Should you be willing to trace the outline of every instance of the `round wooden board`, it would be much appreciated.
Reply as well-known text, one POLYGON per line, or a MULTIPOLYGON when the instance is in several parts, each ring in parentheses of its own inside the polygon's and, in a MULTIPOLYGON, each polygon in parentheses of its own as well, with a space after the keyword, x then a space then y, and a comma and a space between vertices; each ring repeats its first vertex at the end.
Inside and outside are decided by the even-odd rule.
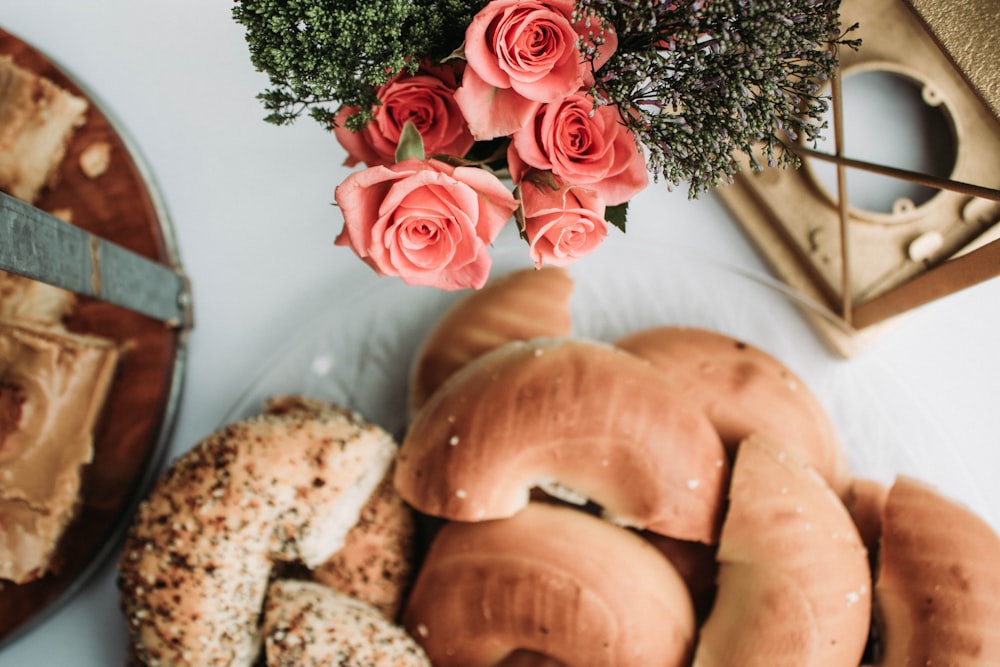
MULTIPOLYGON (((111 556, 117 557, 120 539, 138 501, 161 464, 175 416, 184 366, 185 331, 108 304, 83 297, 65 325, 71 330, 99 335, 119 342, 125 348, 95 438, 94 461, 85 468, 80 512, 65 534, 55 560, 56 572, 26 585, 0 581, 0 646, 34 625, 71 596, 111 556)), ((12 56, 17 65, 49 79, 90 102, 85 125, 76 131, 54 184, 35 205, 49 212, 70 211, 72 223, 147 257, 179 269, 170 226, 125 139, 91 96, 39 51, 0 28, 0 54, 12 56), (111 145, 111 160, 107 171, 94 179, 86 176, 79 167, 79 158, 83 150, 98 140, 111 145)))

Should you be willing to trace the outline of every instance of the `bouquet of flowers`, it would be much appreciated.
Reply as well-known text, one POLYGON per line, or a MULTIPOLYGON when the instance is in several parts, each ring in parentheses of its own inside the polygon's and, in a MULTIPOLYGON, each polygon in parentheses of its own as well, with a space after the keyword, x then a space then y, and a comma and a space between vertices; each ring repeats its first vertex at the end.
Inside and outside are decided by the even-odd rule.
POLYGON ((595 248, 607 236, 609 223, 624 231, 629 200, 656 179, 674 186, 687 181, 690 197, 731 180, 745 155, 748 166, 760 170, 759 154, 774 166, 799 165, 790 142, 819 140, 828 101, 821 93, 824 81, 836 73, 838 46, 857 47, 840 25, 837 0, 498 0, 463 2, 451 0, 391 0, 385 3, 332 0, 236 0, 233 17, 244 26, 253 64, 269 76, 272 87, 260 95, 271 123, 287 124, 306 113, 330 130, 348 153, 347 166, 364 165, 336 187, 335 197, 345 223, 335 243, 348 247, 380 275, 398 276, 407 283, 448 289, 479 288, 487 281, 491 264, 489 247, 505 224, 516 224, 535 264, 567 265, 595 248))

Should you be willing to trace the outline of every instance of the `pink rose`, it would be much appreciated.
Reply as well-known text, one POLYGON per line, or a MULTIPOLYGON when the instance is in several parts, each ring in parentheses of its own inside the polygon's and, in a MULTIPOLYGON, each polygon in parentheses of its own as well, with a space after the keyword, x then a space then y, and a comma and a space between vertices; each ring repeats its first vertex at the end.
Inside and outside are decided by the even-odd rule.
POLYGON ((476 167, 455 167, 439 161, 410 158, 397 164, 373 167, 353 173, 335 189, 335 199, 344 214, 345 226, 334 243, 348 246, 380 275, 399 276, 407 283, 444 289, 479 288, 486 282, 492 264, 487 249, 518 205, 517 200, 491 172, 476 167))
POLYGON ((395 152, 404 124, 410 120, 422 136, 426 155, 447 154, 462 157, 473 146, 473 139, 468 126, 454 98, 456 75, 452 68, 421 69, 416 75, 403 74, 392 79, 378 90, 377 94, 380 104, 375 108, 373 121, 360 131, 353 132, 343 127, 343 122, 357 109, 349 107, 340 108, 335 118, 334 134, 348 153, 345 166, 354 166, 360 162, 370 166, 395 163, 395 152))
POLYGON ((529 253, 538 268, 544 263, 556 266, 566 266, 595 249, 607 235, 607 224, 604 217, 606 205, 593 190, 556 181, 558 189, 554 189, 551 184, 539 182, 530 178, 520 185, 524 219, 524 231, 529 243, 529 253))
POLYGON ((527 126, 513 134, 508 154, 508 162, 513 180, 518 183, 527 168, 550 170, 564 180, 575 185, 584 185, 595 190, 610 207, 624 203, 647 186, 649 179, 644 157, 633 134, 622 123, 615 108, 605 104, 594 109, 594 101, 587 93, 578 92, 557 103, 541 106, 527 126))
MULTIPOLYGON (((455 98, 468 121, 474 138, 482 140, 508 135, 524 126, 539 103, 554 102, 574 92, 590 80, 591 63, 586 62, 579 49, 580 39, 598 31, 593 25, 596 18, 573 23, 574 0, 494 0, 476 15, 466 30, 464 53, 468 64, 455 98)), ((602 32, 593 68, 600 68, 617 48, 617 36, 610 29, 602 32)))

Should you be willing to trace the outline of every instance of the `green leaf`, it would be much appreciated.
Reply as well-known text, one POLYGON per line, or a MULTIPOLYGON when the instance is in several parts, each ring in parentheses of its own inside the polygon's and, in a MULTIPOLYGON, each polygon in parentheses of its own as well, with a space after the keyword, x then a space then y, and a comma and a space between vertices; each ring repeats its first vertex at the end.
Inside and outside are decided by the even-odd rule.
POLYGON ((626 222, 628 206, 627 202, 614 206, 606 207, 605 212, 605 217, 606 221, 619 229, 624 233, 626 231, 626 222))
POLYGON ((534 184, 539 188, 547 187, 553 191, 558 191, 560 186, 556 179, 555 175, 552 171, 532 170, 524 177, 524 180, 534 184))
POLYGON ((463 43, 451 53, 441 59, 440 62, 444 63, 453 60, 466 60, 465 51, 465 43, 463 40, 463 43))
POLYGON ((525 216, 523 201, 521 198, 521 186, 517 186, 514 188, 513 195, 518 202, 518 206, 514 213, 514 219, 520 236, 523 240, 528 241, 526 229, 525 216))
MULTIPOLYGON (((838 73, 838 50, 860 47, 859 40, 850 38, 855 26, 842 29, 839 13, 840 0, 721 0, 694 2, 576 0, 577 14, 593 12, 615 28, 619 46, 595 78, 592 95, 618 109, 622 120, 645 149, 647 164, 654 180, 663 179, 673 186, 687 181, 689 198, 730 181, 741 169, 742 155, 752 153, 760 144, 763 161, 780 166, 795 166, 790 144, 797 141, 814 142, 821 137, 828 96, 822 83, 838 73)), ((596 51, 584 49, 584 55, 593 65, 596 51)))
POLYGON ((358 108, 359 123, 353 130, 371 119, 371 110, 377 103, 377 88, 390 77, 405 70, 412 72, 425 60, 438 61, 456 51, 462 43, 467 25, 488 0, 384 0, 380 2, 360 2, 356 0, 236 0, 230 3, 234 20, 244 28, 250 63, 269 78, 270 86, 265 94, 275 96, 273 106, 266 109, 287 125, 316 104, 358 108))
POLYGON ((401 162, 406 159, 410 158, 425 159, 425 152, 422 138, 412 121, 407 120, 404 125, 396 151, 395 158, 397 162, 401 162))

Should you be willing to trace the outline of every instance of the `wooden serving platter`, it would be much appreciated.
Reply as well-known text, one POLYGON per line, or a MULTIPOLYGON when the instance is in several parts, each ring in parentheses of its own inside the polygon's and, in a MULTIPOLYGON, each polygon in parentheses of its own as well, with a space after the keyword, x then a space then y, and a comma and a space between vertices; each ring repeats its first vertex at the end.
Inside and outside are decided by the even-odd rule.
MULTIPOLYGON (((58 572, 21 586, 0 580, 0 647, 39 622, 80 588, 85 580, 116 553, 123 532, 138 501, 161 464, 175 417, 183 375, 186 328, 171 328, 165 324, 103 302, 83 297, 65 325, 71 330, 99 335, 119 342, 124 350, 95 438, 94 460, 84 471, 80 512, 63 537, 55 563, 58 572)), ((90 94, 46 56, 17 37, 0 28, 0 54, 11 55, 17 65, 45 77, 90 102, 85 125, 76 131, 54 183, 35 205, 50 212, 70 211, 72 223, 161 263, 180 269, 170 224, 128 142, 90 94), (80 170, 80 154, 95 142, 105 142, 111 146, 109 167, 94 179, 80 170)))

